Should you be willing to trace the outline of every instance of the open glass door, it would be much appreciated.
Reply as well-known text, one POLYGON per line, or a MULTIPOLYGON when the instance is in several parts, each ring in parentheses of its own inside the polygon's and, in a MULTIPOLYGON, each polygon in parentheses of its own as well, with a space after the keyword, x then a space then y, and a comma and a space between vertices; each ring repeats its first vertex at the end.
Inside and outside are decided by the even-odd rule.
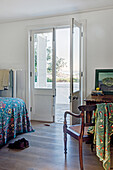
POLYGON ((55 57, 56 59, 55 52, 55 33, 54 29, 50 29, 52 30, 47 30, 33 31, 32 34, 32 46, 31 65, 31 77, 30 81, 31 81, 32 96, 31 100, 32 110, 32 120, 35 120, 48 122, 52 122, 54 121, 55 109, 55 85, 56 87, 55 78, 55 57))
MULTIPOLYGON (((78 113, 78 107, 81 103, 81 24, 80 24, 73 19, 75 18, 72 18, 71 28, 70 33, 70 103, 71 111, 75 113, 78 113)), ((78 123, 76 119, 72 119, 72 122, 70 123, 74 124, 78 123)))

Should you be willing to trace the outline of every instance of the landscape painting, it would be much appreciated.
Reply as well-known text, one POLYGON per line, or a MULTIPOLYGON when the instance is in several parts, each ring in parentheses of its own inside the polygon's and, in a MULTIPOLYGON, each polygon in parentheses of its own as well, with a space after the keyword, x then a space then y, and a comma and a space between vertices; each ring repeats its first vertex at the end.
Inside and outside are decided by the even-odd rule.
POLYGON ((95 88, 97 87, 101 88, 99 89, 102 90, 104 94, 113 94, 113 69, 98 69, 96 70, 95 83, 95 88))

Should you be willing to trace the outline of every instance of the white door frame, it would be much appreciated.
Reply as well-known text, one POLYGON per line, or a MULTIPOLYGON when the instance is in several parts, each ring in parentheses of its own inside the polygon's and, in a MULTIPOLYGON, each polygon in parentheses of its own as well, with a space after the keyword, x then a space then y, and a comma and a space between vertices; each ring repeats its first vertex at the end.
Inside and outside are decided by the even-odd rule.
MULTIPOLYGON (((27 32, 26 37, 26 104, 27 106, 30 119, 31 119, 31 114, 30 110, 31 104, 31 95, 30 78, 30 52, 31 54, 30 49, 31 44, 30 42, 30 38, 31 30, 37 30, 37 28, 45 28, 46 30, 47 26, 47 23, 46 26, 36 25, 28 26, 26 29, 27 32)), ((83 50, 83 55, 82 53, 83 57, 82 60, 83 64, 83 68, 81 68, 81 70, 83 73, 83 91, 82 98, 84 99, 86 97, 87 93, 87 20, 79 20, 78 22, 82 23, 83 27, 83 33, 84 31, 83 40, 83 45, 84 43, 83 50)), ((66 20, 64 21, 60 21, 59 23, 59 19, 56 24, 56 20, 53 24, 50 25, 52 26, 48 28, 59 28, 61 25, 61 27, 65 26, 63 27, 69 26, 69 19, 67 19, 67 23, 66 25, 66 20)))
MULTIPOLYGON (((80 47, 79 51, 80 55, 79 62, 79 72, 81 72, 81 24, 79 24, 73 17, 71 21, 70 36, 70 108, 72 111, 72 106, 73 94, 73 25, 77 24, 76 25, 78 28, 79 26, 80 32, 80 47)), ((79 84, 80 82, 79 87, 79 91, 81 91, 81 73, 80 75, 80 80, 79 84)), ((75 92, 74 93, 75 93, 79 92, 77 91, 75 92)))
POLYGON ((31 31, 32 42, 30 43, 32 44, 31 49, 32 52, 31 57, 31 69, 32 77, 30 78, 31 88, 32 89, 31 94, 31 98, 32 112, 32 116, 33 120, 52 122, 54 121, 55 109, 55 108, 56 84, 55 70, 56 66, 56 52, 55 47, 56 49, 55 40, 55 29, 53 28, 51 29, 46 29, 31 31), (40 88, 42 87, 36 88, 34 84, 35 80, 34 61, 34 34, 47 33, 48 33, 51 32, 52 34, 52 68, 52 88, 40 88))
MULTIPOLYGON (((70 75, 71 80, 70 85, 70 95, 71 101, 70 106, 70 110, 75 112, 78 113, 77 106, 78 105, 81 103, 82 105, 84 102, 84 98, 85 98, 87 93, 86 89, 87 85, 87 77, 86 72, 87 74, 87 64, 86 66, 87 61, 86 54, 86 21, 82 22, 84 21, 77 21, 73 18, 71 21, 71 26, 70 39, 71 39, 70 46, 70 57, 73 56, 73 44, 72 40, 73 32, 73 26, 72 24, 75 24, 78 28, 79 26, 80 32, 80 42, 81 46, 80 55, 80 63, 79 67, 80 73, 80 85, 79 89, 80 92, 73 93, 72 79, 73 71, 73 62, 71 63, 72 58, 71 60, 70 58, 70 67, 71 69, 72 67, 72 71, 70 68, 70 75), (74 95, 76 99, 76 97, 78 98, 77 101, 73 101, 73 95, 74 95), (79 97, 79 93, 81 93, 80 96, 80 100, 79 97), (73 107, 73 105, 75 106, 77 107, 73 107), (76 96, 75 95, 76 93, 76 96)), ((72 119, 71 117, 70 122, 72 125, 72 119)), ((76 124, 76 119, 75 122, 76 124)))

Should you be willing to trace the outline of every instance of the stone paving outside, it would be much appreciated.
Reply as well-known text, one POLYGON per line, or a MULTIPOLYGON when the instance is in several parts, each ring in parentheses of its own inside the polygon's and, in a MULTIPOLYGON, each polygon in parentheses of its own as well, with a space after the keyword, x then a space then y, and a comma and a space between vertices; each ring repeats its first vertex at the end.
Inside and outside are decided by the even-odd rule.
MULTIPOLYGON (((64 121, 64 113, 66 110, 70 110, 70 106, 69 101, 70 103, 69 99, 70 89, 70 83, 68 82, 57 82, 56 85, 56 101, 55 116, 55 122, 58 123, 63 123, 64 121)), ((70 117, 68 114, 67 118, 67 122, 69 125, 70 121, 70 117)))
MULTIPOLYGON (((56 109, 55 118, 55 122, 58 123, 62 123, 63 125, 64 119, 64 112, 68 110, 70 110, 70 104, 56 104, 56 109)), ((67 124, 70 124, 70 117, 71 116, 67 115, 67 124)))
MULTIPOLYGON (((70 102, 69 98, 70 92, 70 82, 57 82, 56 85, 56 101, 55 116, 55 122, 58 123, 63 123, 64 121, 64 113, 66 110, 70 110, 70 102)), ((68 114, 67 119, 67 123, 70 124, 70 117, 68 114)), ((77 89, 78 89, 78 83, 74 83, 74 88, 77 89)))

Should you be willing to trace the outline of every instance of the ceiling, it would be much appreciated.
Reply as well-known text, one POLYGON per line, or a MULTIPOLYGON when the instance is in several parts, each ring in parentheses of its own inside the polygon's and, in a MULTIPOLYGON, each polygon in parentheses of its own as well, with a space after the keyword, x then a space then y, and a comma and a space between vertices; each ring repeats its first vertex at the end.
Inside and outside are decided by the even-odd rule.
POLYGON ((0 21, 7 22, 5 21, 16 20, 21 20, 26 19, 35 18, 51 16, 68 14, 84 11, 91 10, 95 10, 105 8, 112 8, 113 6, 113 0, 0 0, 0 21))

